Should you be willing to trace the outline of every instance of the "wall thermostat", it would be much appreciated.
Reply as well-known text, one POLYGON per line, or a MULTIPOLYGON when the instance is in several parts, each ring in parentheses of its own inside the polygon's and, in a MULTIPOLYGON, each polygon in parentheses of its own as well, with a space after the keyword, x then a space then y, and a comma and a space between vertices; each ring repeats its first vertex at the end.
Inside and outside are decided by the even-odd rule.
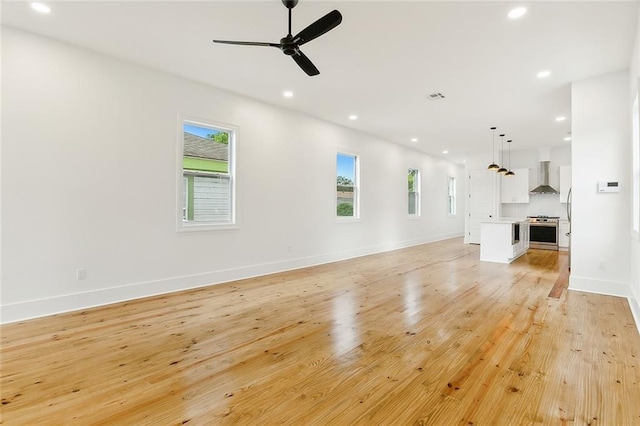
POLYGON ((615 192, 619 192, 619 182, 598 182, 598 192, 606 192, 610 193, 615 192))

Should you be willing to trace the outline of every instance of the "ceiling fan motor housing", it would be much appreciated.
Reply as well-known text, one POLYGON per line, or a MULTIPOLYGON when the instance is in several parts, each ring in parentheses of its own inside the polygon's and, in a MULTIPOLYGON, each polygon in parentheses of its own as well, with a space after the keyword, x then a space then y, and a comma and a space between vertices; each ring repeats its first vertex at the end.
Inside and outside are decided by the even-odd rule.
POLYGON ((281 39, 280 42, 280 47, 283 53, 290 56, 296 54, 298 50, 298 46, 295 42, 294 44, 293 37, 289 35, 288 36, 281 39))

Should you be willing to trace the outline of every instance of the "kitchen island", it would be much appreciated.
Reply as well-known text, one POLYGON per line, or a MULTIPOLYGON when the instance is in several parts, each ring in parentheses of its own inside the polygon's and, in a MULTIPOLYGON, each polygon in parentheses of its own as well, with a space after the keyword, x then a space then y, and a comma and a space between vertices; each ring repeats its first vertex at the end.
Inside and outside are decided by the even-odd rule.
POLYGON ((501 263, 510 263, 525 253, 529 247, 528 222, 526 219, 503 218, 484 222, 481 222, 480 260, 485 261, 501 263))

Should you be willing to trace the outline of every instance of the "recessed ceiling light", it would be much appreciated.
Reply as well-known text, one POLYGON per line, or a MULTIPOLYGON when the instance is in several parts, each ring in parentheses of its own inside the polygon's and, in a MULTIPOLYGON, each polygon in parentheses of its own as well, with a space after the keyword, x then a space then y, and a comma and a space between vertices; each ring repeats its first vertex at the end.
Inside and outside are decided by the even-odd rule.
POLYGON ((47 14, 51 12, 51 8, 48 6, 42 3, 34 2, 35 3, 31 3, 31 8, 36 11, 40 13, 47 14))
POLYGON ((409 139, 412 141, 410 142, 417 142, 418 140, 418 139, 414 137, 414 138, 409 139))
POLYGON ((446 150, 444 150, 443 149, 442 154, 447 154, 450 152, 446 150))
POLYGON ((513 9, 508 13, 508 17, 511 19, 516 19, 521 17, 526 14, 527 10, 525 7, 518 7, 513 9))
POLYGON ((47 14, 51 12, 51 11, 50 7, 42 3, 34 2, 35 3, 31 3, 31 8, 36 11, 40 13, 47 14))
POLYGON ((570 141, 573 139, 569 136, 567 137, 566 138, 565 136, 564 141, 570 141))
POLYGON ((358 116, 356 115, 350 115, 348 118, 351 120, 357 120, 358 116))
POLYGON ((566 117, 562 116, 557 116, 555 120, 559 122, 565 121, 566 119, 566 117))
POLYGON ((287 98, 292 98, 294 95, 295 94, 291 91, 284 91, 283 94, 284 97, 287 98))
POLYGON ((544 71, 540 71, 537 75, 537 78, 541 79, 546 78, 550 76, 550 71, 546 70, 542 70, 544 71))

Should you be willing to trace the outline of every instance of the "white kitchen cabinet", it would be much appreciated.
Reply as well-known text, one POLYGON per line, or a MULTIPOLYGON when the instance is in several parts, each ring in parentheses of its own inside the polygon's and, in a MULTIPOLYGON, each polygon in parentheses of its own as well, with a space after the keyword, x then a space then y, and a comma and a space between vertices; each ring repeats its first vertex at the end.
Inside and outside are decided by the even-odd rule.
POLYGON ((558 237, 558 245, 560 250, 567 250, 569 246, 569 236, 565 235, 569 232, 570 228, 568 220, 559 220, 558 237))
POLYGON ((572 179, 571 170, 571 166, 561 166, 559 172, 559 178, 560 182, 559 189, 560 194, 559 197, 561 203, 566 203, 567 201, 568 194, 572 184, 571 179, 572 179))
POLYGON ((529 247, 529 222, 520 220, 494 220, 481 223, 480 261, 485 261, 503 263, 510 263, 525 253, 529 247))
POLYGON ((529 203, 529 170, 525 168, 523 169, 514 169, 515 176, 506 176, 502 175, 500 178, 501 182, 501 203, 529 203))

